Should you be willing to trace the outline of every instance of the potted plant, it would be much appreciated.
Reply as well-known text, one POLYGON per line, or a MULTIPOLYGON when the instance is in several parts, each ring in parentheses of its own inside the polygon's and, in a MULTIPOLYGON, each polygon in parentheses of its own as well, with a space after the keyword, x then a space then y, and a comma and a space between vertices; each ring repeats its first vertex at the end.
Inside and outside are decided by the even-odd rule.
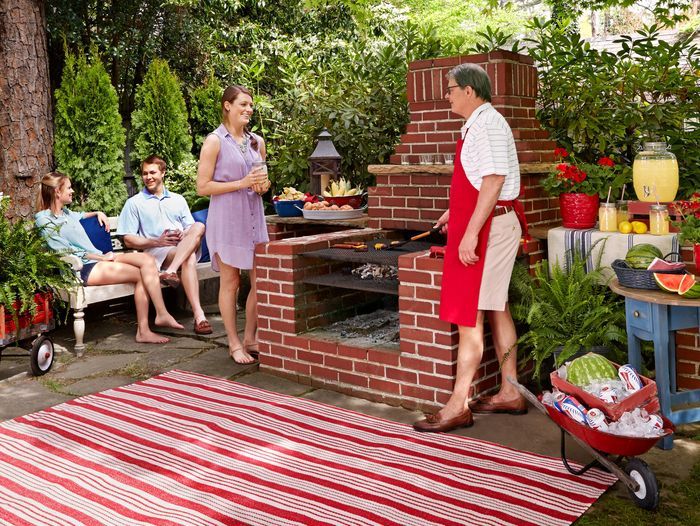
POLYGON ((680 243, 693 245, 694 261, 696 272, 700 272, 700 191, 692 194, 689 200, 683 200, 679 201, 674 205, 677 212, 681 217, 680 221, 673 223, 679 230, 680 243))
MULTIPOLYGON (((56 291, 73 287, 77 283, 77 279, 69 264, 61 259, 60 255, 46 247, 41 233, 32 221, 25 220, 9 221, 5 215, 10 201, 0 193, 0 311, 1 323, 4 328, 3 333, 15 331, 19 336, 19 329, 32 323, 32 318, 37 315, 38 306, 51 305, 56 297, 56 291)), ((0 334, 0 339, 6 335, 0 334)))
POLYGON ((600 196, 604 198, 611 188, 619 188, 628 179, 629 168, 616 163, 609 157, 600 157, 596 163, 584 162, 578 159, 563 148, 556 148, 554 152, 559 161, 554 170, 545 177, 541 183, 545 191, 550 195, 559 197, 563 226, 567 228, 592 228, 596 223, 600 196))
POLYGON ((546 259, 536 264, 534 277, 517 264, 511 283, 516 301, 511 304, 511 310, 514 320, 527 323, 527 329, 518 340, 519 348, 529 352, 534 364, 534 377, 539 378, 544 363, 558 367, 579 353, 584 353, 599 347, 606 347, 611 351, 612 359, 618 359, 625 350, 627 340, 624 303, 605 286, 601 285, 603 278, 599 268, 586 274, 585 265, 586 257, 575 253, 567 271, 556 264, 550 272, 546 259))

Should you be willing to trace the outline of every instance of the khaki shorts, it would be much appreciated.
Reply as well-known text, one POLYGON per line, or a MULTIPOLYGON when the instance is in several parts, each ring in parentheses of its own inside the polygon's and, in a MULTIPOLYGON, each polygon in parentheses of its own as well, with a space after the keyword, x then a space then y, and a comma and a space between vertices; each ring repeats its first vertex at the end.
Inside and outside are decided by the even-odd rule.
POLYGON ((519 222, 515 213, 513 211, 493 218, 489 235, 482 279, 479 295, 478 310, 504 311, 508 298, 509 285, 516 256, 519 248, 522 232, 519 222))

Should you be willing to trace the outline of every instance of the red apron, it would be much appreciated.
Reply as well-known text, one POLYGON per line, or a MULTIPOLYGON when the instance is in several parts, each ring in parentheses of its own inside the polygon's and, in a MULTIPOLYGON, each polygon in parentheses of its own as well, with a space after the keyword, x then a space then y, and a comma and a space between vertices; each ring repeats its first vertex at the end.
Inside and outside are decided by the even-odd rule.
MULTIPOLYGON (((464 139, 458 140, 450 192, 448 231, 443 270, 440 306, 440 319, 460 326, 475 327, 480 290, 493 212, 489 216, 479 233, 476 254, 479 259, 477 263, 465 266, 459 259, 458 249, 477 204, 479 193, 467 177, 460 160, 464 139)), ((516 199, 507 201, 498 200, 498 206, 512 206, 521 225, 523 235, 528 238, 524 209, 521 203, 516 199)))
POLYGON ((471 183, 465 173, 460 159, 464 138, 458 140, 450 192, 447 244, 444 259, 440 305, 440 319, 457 325, 475 327, 480 287, 482 279, 487 244, 493 213, 485 222, 479 234, 476 251, 479 261, 472 265, 464 265, 459 259, 458 249, 477 203, 479 192, 471 183))

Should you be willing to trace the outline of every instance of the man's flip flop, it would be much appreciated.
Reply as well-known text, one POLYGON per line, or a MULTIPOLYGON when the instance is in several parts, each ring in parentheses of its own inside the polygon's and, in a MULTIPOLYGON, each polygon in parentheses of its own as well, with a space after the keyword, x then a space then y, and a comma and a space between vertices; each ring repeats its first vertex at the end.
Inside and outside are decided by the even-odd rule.
POLYGON ((169 286, 173 288, 177 288, 180 284, 180 279, 175 272, 170 273, 164 272, 159 275, 160 282, 165 285, 169 286))
POLYGON ((198 322, 194 321, 194 330, 195 334, 201 335, 205 335, 212 334, 213 330, 209 322, 205 319, 198 322))

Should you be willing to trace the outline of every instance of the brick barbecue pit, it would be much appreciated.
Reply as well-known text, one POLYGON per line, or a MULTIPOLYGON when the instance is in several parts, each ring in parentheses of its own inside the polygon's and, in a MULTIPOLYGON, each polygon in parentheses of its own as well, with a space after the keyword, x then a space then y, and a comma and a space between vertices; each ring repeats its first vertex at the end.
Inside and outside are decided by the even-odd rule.
MULTIPOLYGON (((421 153, 453 153, 463 119, 449 111, 449 103, 443 99, 448 70, 461 62, 483 63, 494 85, 493 105, 501 111, 512 126, 520 159, 526 214, 531 225, 554 222, 558 217, 557 200, 544 196, 537 182, 551 166, 554 145, 535 118, 536 72, 530 58, 505 51, 484 55, 412 62, 407 79, 411 121, 389 165, 370 166, 369 171, 376 175, 377 185, 369 189, 369 227, 283 239, 257 248, 258 311, 261 370, 303 383, 412 409, 433 409, 444 404, 451 394, 456 370, 457 327, 438 319, 442 260, 431 256, 423 245, 417 251, 398 254, 398 290, 383 289, 388 283, 363 284, 338 282, 340 270, 349 262, 327 257, 333 244, 355 241, 370 242, 378 238, 403 239, 408 231, 428 231, 447 207, 452 165, 399 165, 401 153, 417 157, 421 153), (388 294, 398 296, 400 343, 359 346, 347 339, 321 330, 331 323, 382 307, 388 294)), ((475 394, 495 388, 498 380, 498 364, 488 336, 484 358, 473 385, 475 394)), ((542 248, 537 241, 528 244, 525 263, 529 265, 542 258, 542 248)))

